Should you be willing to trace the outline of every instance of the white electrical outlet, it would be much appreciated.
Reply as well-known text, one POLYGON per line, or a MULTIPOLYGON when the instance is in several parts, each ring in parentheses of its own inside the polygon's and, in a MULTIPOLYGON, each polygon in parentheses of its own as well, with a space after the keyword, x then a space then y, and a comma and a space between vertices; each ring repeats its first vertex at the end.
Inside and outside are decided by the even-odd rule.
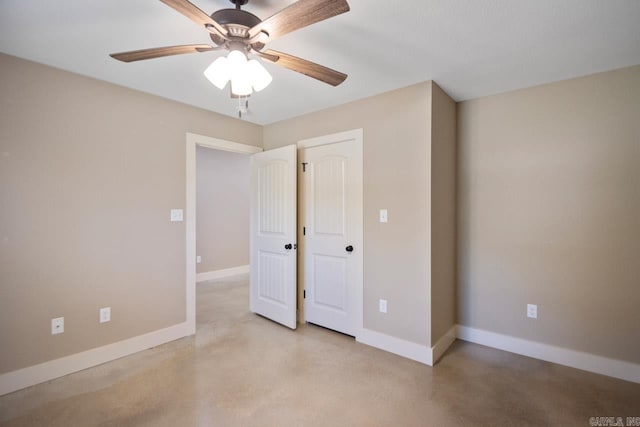
POLYGON ((196 263, 199 263, 197 264, 201 263, 202 259, 202 257, 201 256, 197 256, 196 259, 196 263))
POLYGON ((537 318, 537 305, 531 304, 527 304, 527 317, 530 318, 537 318))
POLYGON ((60 318, 55 318, 51 320, 51 333, 52 335, 59 334, 64 332, 64 317, 58 317, 60 318))
POLYGON ((181 209, 171 209, 170 214, 170 221, 173 222, 182 222, 183 220, 183 210, 181 209))
POLYGON ((104 308, 100 308, 99 313, 99 317, 100 323, 103 323, 108 322, 111 320, 111 316, 110 307, 106 307, 104 308))
POLYGON ((380 209, 379 214, 379 222, 382 223, 387 223, 388 221, 388 214, 387 209, 380 209))
POLYGON ((379 302, 379 311, 382 313, 387 313, 387 300, 383 299, 380 299, 379 302))

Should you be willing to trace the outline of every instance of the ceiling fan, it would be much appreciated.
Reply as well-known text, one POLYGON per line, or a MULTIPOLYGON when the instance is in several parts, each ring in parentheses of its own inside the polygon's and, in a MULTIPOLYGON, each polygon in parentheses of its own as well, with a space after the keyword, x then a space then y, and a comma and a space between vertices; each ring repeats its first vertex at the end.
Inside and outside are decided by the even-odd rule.
MULTIPOLYGON (((203 44, 173 46, 138 50, 111 54, 112 58, 125 62, 130 62, 174 55, 226 50, 230 51, 229 58, 218 58, 204 74, 221 90, 230 79, 232 97, 251 94, 251 84, 246 91, 234 79, 240 69, 223 64, 222 60, 229 59, 229 63, 239 59, 246 63, 249 55, 254 55, 275 64, 313 78, 333 86, 339 85, 347 78, 345 74, 323 66, 288 54, 265 48, 266 43, 291 32, 349 11, 349 6, 346 0, 299 0, 263 21, 253 14, 241 9, 250 0, 230 0, 236 8, 222 9, 208 15, 188 0, 160 0, 207 30, 215 46, 203 44), (216 72, 220 70, 225 65, 224 72, 219 76, 207 75, 207 71, 214 68, 216 72)), ((271 81, 271 77, 256 60, 248 61, 257 68, 262 68, 268 77, 265 86, 271 81)), ((263 86, 263 82, 253 86, 257 90, 263 86)))

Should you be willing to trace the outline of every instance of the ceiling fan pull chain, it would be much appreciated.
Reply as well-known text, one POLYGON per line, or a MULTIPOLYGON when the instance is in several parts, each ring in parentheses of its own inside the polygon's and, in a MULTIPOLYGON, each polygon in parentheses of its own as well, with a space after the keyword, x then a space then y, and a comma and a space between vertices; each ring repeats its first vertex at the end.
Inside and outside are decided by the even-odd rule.
POLYGON ((242 113, 246 113, 248 112, 249 104, 249 96, 239 96, 237 97, 238 101, 237 109, 238 111, 238 118, 242 120, 242 113))

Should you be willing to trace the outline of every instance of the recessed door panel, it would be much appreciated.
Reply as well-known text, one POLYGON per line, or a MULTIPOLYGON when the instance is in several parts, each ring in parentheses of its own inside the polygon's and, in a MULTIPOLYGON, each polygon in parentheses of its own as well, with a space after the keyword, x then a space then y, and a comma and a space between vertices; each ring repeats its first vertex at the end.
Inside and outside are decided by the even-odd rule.
POLYGON ((286 307, 288 289, 281 285, 287 281, 288 256, 281 254, 263 251, 260 251, 259 258, 260 286, 259 295, 261 299, 266 299, 273 303, 279 304, 286 307))
POLYGON ((327 235, 344 236, 345 232, 346 209, 345 202, 345 175, 346 159, 341 157, 326 157, 313 164, 312 176, 313 184, 313 194, 314 200, 312 205, 314 210, 312 214, 314 218, 314 232, 319 235, 327 235))
POLYGON ((324 308, 335 310, 343 313, 347 312, 348 289, 347 276, 347 260, 343 257, 320 255, 316 254, 314 257, 313 267, 314 291, 312 295, 312 303, 323 307, 324 308))
POLYGON ((259 232, 263 235, 282 235, 286 233, 286 225, 287 217, 285 214, 288 200, 285 196, 287 189, 287 162, 275 160, 260 165, 258 173, 259 199, 258 209, 259 225, 259 232))

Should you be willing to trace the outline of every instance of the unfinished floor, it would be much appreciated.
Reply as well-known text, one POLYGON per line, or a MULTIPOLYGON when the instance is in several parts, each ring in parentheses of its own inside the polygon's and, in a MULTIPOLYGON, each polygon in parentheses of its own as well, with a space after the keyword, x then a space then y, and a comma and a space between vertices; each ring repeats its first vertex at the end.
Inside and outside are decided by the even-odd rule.
POLYGON ((0 425, 7 426, 263 426, 569 426, 587 426, 593 416, 640 416, 640 385, 565 367, 473 344, 457 341, 434 368, 357 343, 352 338, 311 325, 302 326, 294 332, 248 312, 248 278, 242 277, 198 285, 196 336, 177 341, 43 384, 0 397, 0 425))

